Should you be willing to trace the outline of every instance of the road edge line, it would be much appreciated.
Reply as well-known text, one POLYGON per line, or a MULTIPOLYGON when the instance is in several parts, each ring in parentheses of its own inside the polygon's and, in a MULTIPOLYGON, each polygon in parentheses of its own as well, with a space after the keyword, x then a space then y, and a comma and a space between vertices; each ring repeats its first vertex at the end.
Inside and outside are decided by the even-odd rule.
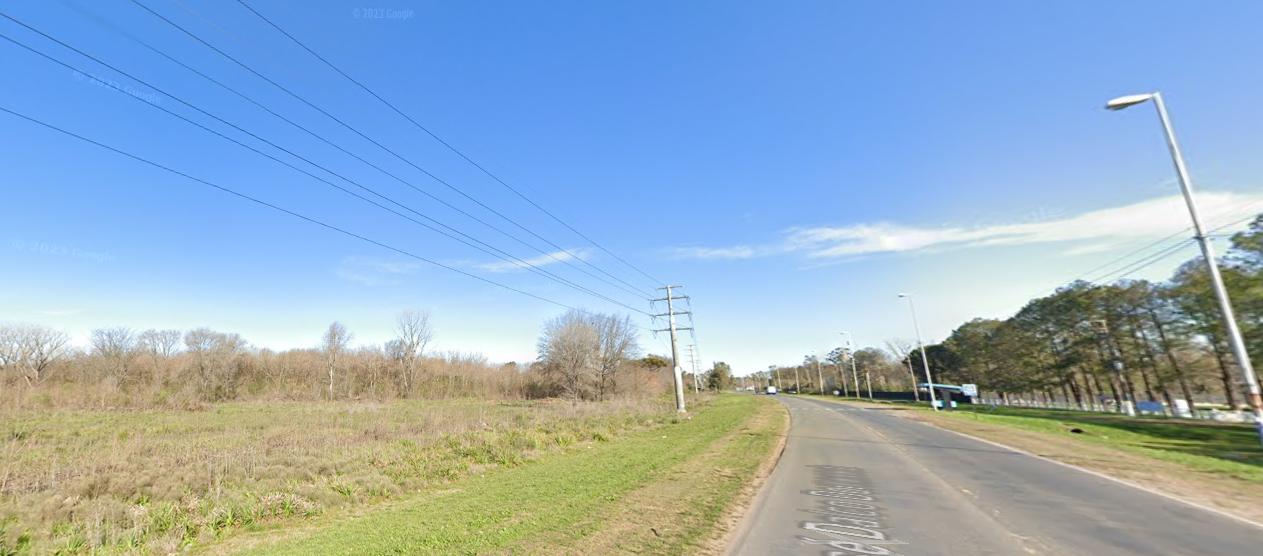
MULTIPOLYGON (((1263 530, 1263 524, 1227 511, 1180 498, 1174 495, 1143 485, 1073 464, 1057 460, 998 442, 939 426, 935 424, 917 420, 900 415, 895 415, 902 419, 978 441, 1037 459, 1072 469, 1168 499, 1179 503, 1237 521, 1263 530)), ((869 408, 858 408, 865 411, 869 408)))

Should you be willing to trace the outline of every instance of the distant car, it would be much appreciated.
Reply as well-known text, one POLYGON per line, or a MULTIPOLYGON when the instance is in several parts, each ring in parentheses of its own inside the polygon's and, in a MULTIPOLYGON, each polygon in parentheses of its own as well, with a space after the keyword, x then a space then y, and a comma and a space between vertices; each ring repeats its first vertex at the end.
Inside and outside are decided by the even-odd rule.
POLYGON ((779 392, 775 386, 768 386, 766 389, 766 394, 769 395, 775 395, 779 392))

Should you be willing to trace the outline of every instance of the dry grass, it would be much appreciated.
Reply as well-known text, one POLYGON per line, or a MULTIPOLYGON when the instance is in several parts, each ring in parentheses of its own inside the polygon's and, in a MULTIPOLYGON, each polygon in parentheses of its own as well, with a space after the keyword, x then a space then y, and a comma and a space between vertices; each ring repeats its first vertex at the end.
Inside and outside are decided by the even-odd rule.
POLYGON ((307 526, 242 535, 208 547, 210 553, 287 554, 690 554, 714 550, 712 543, 730 522, 726 517, 758 471, 773 455, 788 417, 783 407, 767 397, 723 395, 692 401, 689 416, 670 415, 651 428, 624 435, 610 442, 588 442, 553 452, 526 466, 493 470, 361 511, 334 513, 307 521, 307 526))
POLYGON ((211 540, 233 530, 248 529, 329 510, 396 497, 492 467, 516 466, 539 455, 581 441, 602 440, 663 420, 669 413, 660 401, 636 401, 593 403, 446 400, 379 403, 226 403, 198 411, 18 411, 0 414, 3 462, 0 466, 0 554, 20 549, 41 552, 173 552, 211 540))

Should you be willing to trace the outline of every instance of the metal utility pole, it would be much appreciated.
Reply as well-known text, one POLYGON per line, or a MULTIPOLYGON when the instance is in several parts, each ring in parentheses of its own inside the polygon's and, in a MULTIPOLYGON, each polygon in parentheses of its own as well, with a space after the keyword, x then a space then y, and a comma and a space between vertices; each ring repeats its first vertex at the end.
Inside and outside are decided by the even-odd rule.
POLYGON ((914 396, 914 400, 918 402, 920 401, 919 396, 919 390, 916 385, 916 381, 914 369, 911 361, 912 357, 911 353, 906 355, 905 360, 908 364, 908 368, 912 382, 914 396))
POLYGON ((800 366, 795 366, 794 371, 795 369, 795 394, 801 393, 801 389, 799 373, 800 366))
MULTIPOLYGON (((931 405, 934 411, 939 410, 933 383, 924 344, 921 338, 915 307, 911 294, 902 293, 898 296, 908 300, 913 322, 918 345, 920 349, 931 405)), ((951 405, 949 403, 944 405, 951 405)))
POLYGON ((873 394, 871 386, 871 375, 870 370, 866 369, 865 377, 865 381, 868 393, 868 397, 870 401, 874 400, 873 394))
POLYGON ((815 360, 818 377, 819 394, 823 395, 825 394, 823 378, 820 359, 817 355, 815 360))
POLYGON ((687 314, 687 312, 677 313, 674 309, 674 300, 687 298, 673 296, 672 288, 682 288, 682 286, 668 286, 657 288, 666 291, 666 297, 651 301, 666 301, 668 310, 666 314, 653 315, 656 317, 667 316, 669 325, 667 329, 656 330, 654 332, 669 331, 671 340, 673 379, 677 411, 682 413, 686 411, 685 405, 682 372, 679 362, 678 353, 677 330, 691 330, 691 328, 679 328, 676 324, 676 314, 687 314))
POLYGON ((1199 244, 1226 329, 1230 345, 1244 380, 1254 412, 1256 428, 1259 439, 1263 443, 1263 398, 1258 381, 1236 320, 1229 296, 1216 261, 1212 244, 1205 233, 1193 194, 1191 181, 1161 94, 1155 92, 1148 94, 1135 95, 1117 98, 1108 102, 1106 108, 1112 110, 1119 110, 1152 100, 1164 130, 1167 144, 1195 231, 1195 238, 1199 244))
POLYGON ((692 310, 690 297, 684 297, 689 310, 687 312, 690 326, 688 330, 693 343, 689 346, 691 365, 694 381, 695 394, 700 394, 701 384, 701 379, 698 372, 697 362, 700 358, 700 350, 697 346, 698 342, 696 332, 695 318, 692 310))
POLYGON ((695 394, 700 394, 700 380, 697 369, 697 362, 696 358, 695 345, 690 344, 688 347, 689 351, 690 365, 693 377, 693 383, 695 390, 695 394))
POLYGON ((854 397, 858 400, 860 399, 860 384, 858 378, 857 368, 854 351, 852 347, 852 338, 849 331, 840 332, 847 338, 844 351, 850 360, 851 364, 853 378, 853 382, 855 393, 854 397))

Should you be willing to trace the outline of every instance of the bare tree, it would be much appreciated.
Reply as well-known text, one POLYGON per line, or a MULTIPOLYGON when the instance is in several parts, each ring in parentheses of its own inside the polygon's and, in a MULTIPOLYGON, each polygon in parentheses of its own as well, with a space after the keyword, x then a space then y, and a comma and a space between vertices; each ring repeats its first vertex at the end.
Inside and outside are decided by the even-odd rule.
POLYGON ((91 341, 92 353, 102 358, 107 364, 107 372, 121 383, 127 382, 130 364, 136 352, 137 341, 135 335, 126 326, 94 330, 91 335, 91 341))
POLYGON ((351 336, 344 325, 335 321, 329 326, 322 339, 322 348, 325 354, 329 377, 328 390, 329 399, 334 399, 334 391, 335 375, 341 356, 347 349, 351 336))
POLYGON ((599 353, 597 365, 597 389, 599 399, 605 399, 606 395, 616 393, 616 375, 626 362, 638 355, 639 349, 636 330, 628 316, 597 315, 592 318, 599 337, 599 353))
POLYGON ((422 311, 406 311, 398 315, 395 329, 397 337, 386 345, 388 354, 398 362, 400 371, 399 381, 401 392, 405 395, 411 392, 416 380, 416 370, 420 359, 424 354, 426 348, 433 338, 433 331, 431 326, 428 312, 422 311))
POLYGON ((233 397, 241 372, 241 364, 240 359, 246 350, 247 344, 239 335, 216 332, 206 328, 198 328, 185 334, 184 343, 192 360, 202 394, 210 401, 216 401, 233 397))
POLYGON ((601 349, 598 330, 583 312, 572 310, 547 322, 538 344, 539 358, 545 373, 556 378, 565 396, 572 400, 590 397, 591 389, 599 362, 601 349))
POLYGON ((6 371, 11 367, 16 367, 20 365, 21 357, 21 345, 19 329, 15 326, 5 325, 0 325, 0 371, 6 371))
POLYGON ((181 338, 181 332, 177 330, 160 330, 150 329, 141 333, 138 337, 138 346, 155 359, 168 359, 177 354, 181 338))
POLYGON ((29 386, 34 386, 42 382, 47 378, 50 368, 70 351, 68 346, 69 338, 65 333, 38 325, 20 325, 4 328, 0 335, 0 362, 6 367, 12 366, 18 368, 29 386))
POLYGON ((165 374, 169 372, 169 363, 172 357, 178 353, 182 333, 178 330, 162 330, 148 329, 138 335, 137 340, 137 350, 148 355, 154 372, 165 374))
POLYGON ((901 366, 906 365, 910 378, 912 391, 916 401, 920 401, 919 393, 916 376, 911 363, 911 355, 913 347, 912 343, 905 340, 897 339, 888 339, 884 342, 887 351, 895 360, 901 366))

